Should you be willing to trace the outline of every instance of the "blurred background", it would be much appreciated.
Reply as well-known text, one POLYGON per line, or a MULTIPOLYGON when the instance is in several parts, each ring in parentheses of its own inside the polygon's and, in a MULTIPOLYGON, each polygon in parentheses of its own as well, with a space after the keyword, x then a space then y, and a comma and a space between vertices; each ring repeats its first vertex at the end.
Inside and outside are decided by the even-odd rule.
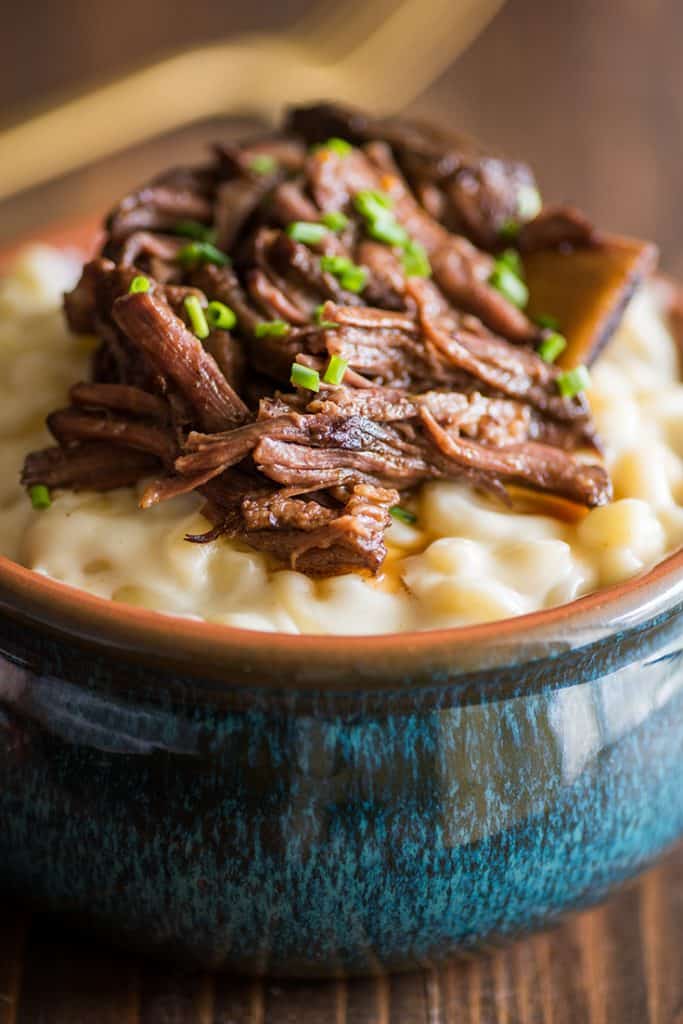
MULTIPOLYGON (((683 3, 678 0, 509 0, 473 44, 411 106, 410 111, 452 124, 534 164, 546 197, 574 200, 606 227, 659 241, 667 269, 683 275, 683 216, 680 205, 683 161, 683 3)), ((3 98, 2 121, 11 123, 38 106, 54 103, 73 92, 188 46, 219 40, 245 30, 283 30, 311 6, 310 0, 159 0, 103 2, 97 0, 35 0, 30 4, 12 4, 4 11, 0 67, 0 94, 3 98)), ((225 130, 223 125, 203 125, 142 146, 51 185, 0 203, 0 239, 35 231, 39 221, 96 213, 133 184, 171 162, 200 157, 200 144, 225 130)), ((83 126, 83 156, 88 154, 88 125, 83 126)), ((283 102, 287 97, 287 82, 282 82, 283 102)), ((425 17, 429 17, 429 0, 424 0, 425 17)))

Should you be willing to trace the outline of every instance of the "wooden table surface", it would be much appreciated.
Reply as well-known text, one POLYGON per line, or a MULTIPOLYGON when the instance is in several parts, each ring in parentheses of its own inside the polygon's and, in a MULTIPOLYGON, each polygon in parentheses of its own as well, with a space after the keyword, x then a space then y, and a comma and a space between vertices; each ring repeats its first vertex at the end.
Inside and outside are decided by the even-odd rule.
MULTIPOLYGON (((0 1024, 360 1024, 683 1024, 683 849, 600 909, 576 917, 561 927, 498 952, 418 975, 328 985, 261 983, 183 974, 172 968, 145 963, 82 940, 66 937, 58 922, 30 914, 0 899, 0 1024)), ((450 120, 532 159, 550 195, 574 197, 603 223, 660 241, 668 270, 683 272, 677 209, 683 151, 683 66, 679 56, 683 9, 680 0, 621 0, 617 5, 580 0, 561 5, 539 0, 509 0, 502 14, 462 60, 417 105, 420 113, 450 120)), ((273 27, 309 5, 307 0, 255 0, 253 7, 226 0, 203 0, 194 5, 191 25, 182 0, 167 3, 156 0, 135 8, 136 33, 130 33, 119 9, 67 0, 62 4, 18 5, 4 28, 8 45, 0 76, 6 103, 43 99, 43 92, 100 75, 114 74, 165 49, 266 23, 273 27)), ((204 126, 155 142, 0 206, 0 242, 43 229, 45 222, 73 220, 105 209, 119 194, 168 163, 196 159, 205 141, 226 134, 223 126, 204 126)))
POLYGON ((330 983, 263 982, 184 972, 172 966, 144 961, 65 933, 57 920, 30 914, 18 906, 0 902, 0 1024, 683 1024, 683 845, 659 866, 617 894, 606 905, 570 918, 565 924, 505 948, 419 974, 330 983))

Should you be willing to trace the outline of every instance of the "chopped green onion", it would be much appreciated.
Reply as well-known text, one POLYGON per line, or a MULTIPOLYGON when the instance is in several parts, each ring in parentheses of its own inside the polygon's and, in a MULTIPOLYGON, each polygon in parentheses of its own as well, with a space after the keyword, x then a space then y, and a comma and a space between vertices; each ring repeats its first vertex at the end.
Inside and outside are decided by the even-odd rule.
POLYGON ((286 232, 295 241, 309 245, 314 245, 318 244, 325 238, 328 233, 328 228, 323 224, 312 222, 296 221, 288 225, 286 232))
POLYGON ((145 275, 137 275, 132 280, 128 290, 130 294, 146 293, 150 287, 150 281, 145 275))
POLYGON ((348 226, 349 220, 347 216, 341 211, 330 211, 321 215, 321 222, 329 229, 336 233, 343 231, 348 226))
POLYGON ((572 369, 561 373, 557 378, 557 384, 560 394, 564 397, 570 398, 576 396, 587 388, 590 384, 590 375, 588 370, 585 365, 580 365, 572 369))
POLYGON ((529 296, 528 290, 524 282, 507 266, 499 263, 495 267, 488 282, 510 302, 522 310, 527 304, 529 296))
POLYGON ((348 367, 348 362, 336 354, 331 357, 327 368, 323 377, 323 381, 328 384, 337 386, 341 384, 348 367))
POLYGON ((542 199, 539 191, 535 186, 527 185, 523 185, 518 189, 517 200, 517 211, 520 218, 524 221, 532 220, 539 214, 542 208, 542 199))
POLYGON ((319 374, 316 370, 298 363, 293 363, 291 369, 290 382, 297 387, 301 387, 314 392, 318 392, 320 388, 320 379, 319 374))
POLYGON ((538 314, 535 319, 535 323, 540 327, 554 331, 558 331, 560 326, 557 318, 547 314, 538 314))
POLYGON ((264 153, 254 155, 249 162, 248 167, 251 172, 261 175, 269 174, 277 170, 279 165, 274 156, 264 153))
POLYGON ((342 157, 348 156, 351 152, 353 148, 349 142, 339 137, 331 137, 323 143, 315 147, 317 149, 328 149, 342 157))
POLYGON ((201 340, 207 338, 210 332, 204 311, 197 296, 195 295, 189 295, 184 300, 184 307, 188 316, 194 334, 201 340))
POLYGON ((551 332, 543 339, 538 348, 538 354, 540 358, 549 363, 553 363, 564 350, 567 346, 567 342, 564 336, 558 332, 551 332))
POLYGON ((282 337, 287 335, 290 330, 290 325, 285 321, 280 319, 276 319, 271 321, 264 321, 256 325, 254 333, 257 338, 266 337, 282 337))
POLYGON ((349 258, 338 256, 322 256, 320 262, 321 270, 334 274, 338 279, 345 290, 358 293, 364 289, 367 281, 367 268, 354 264, 349 258))
POLYGON ((188 219, 179 221, 174 225, 173 230, 175 234, 190 238, 196 241, 214 243, 216 236, 216 231, 211 227, 203 224, 197 221, 188 219))
POLYGON ((507 248, 498 256, 496 262, 504 265, 510 269, 519 279, 524 280, 524 270, 521 258, 517 249, 511 248, 507 248))
POLYGON ((203 264, 212 264, 220 266, 227 266, 230 262, 229 257, 218 249, 210 242, 194 241, 182 247, 178 254, 178 260, 187 267, 191 267, 203 264))
POLYGON ((522 227, 518 219, 510 217, 501 226, 499 232, 500 238, 507 241, 514 241, 517 237, 522 227))
POLYGON ((364 190, 357 193, 354 198, 354 205, 356 210, 365 218, 371 220, 386 216, 387 212, 391 210, 393 206, 393 201, 390 195, 379 190, 364 190))
POLYGON ((206 312, 206 318, 212 329, 230 330, 237 324, 237 318, 234 312, 231 308, 219 301, 216 300, 209 302, 206 312))
POLYGON ((52 502, 49 490, 45 485, 39 484, 30 487, 29 491, 29 495, 33 508, 39 510, 49 508, 52 502))
POLYGON ((364 266, 353 265, 342 273, 339 279, 342 288, 353 293, 357 294, 363 291, 367 282, 368 272, 364 266))
POLYGON ((314 314, 316 322, 320 327, 328 329, 336 328, 340 325, 335 322, 326 320, 323 318, 324 304, 320 304, 315 309, 314 314))
POLYGON ((409 241, 409 235, 401 225, 391 217, 386 216, 377 218, 368 224, 368 232, 372 238, 384 243, 395 246, 405 246, 409 241))
POLYGON ((428 277, 431 275, 431 268, 426 250, 422 244, 411 239, 405 244, 402 260, 404 272, 409 276, 428 277))
POLYGON ((400 506, 394 506, 389 509, 390 514, 393 518, 402 522, 408 525, 414 525, 417 521, 417 516, 412 512, 400 506))
POLYGON ((322 270, 330 273, 335 276, 339 276, 350 269, 354 266, 353 262, 347 257, 331 255, 325 255, 320 258, 320 266, 322 270))
POLYGON ((409 244, 410 238, 407 232, 396 220, 391 210, 393 203, 391 196, 379 190, 365 190, 356 194, 354 201, 355 209, 365 218, 368 234, 373 238, 388 245, 405 247, 409 244))

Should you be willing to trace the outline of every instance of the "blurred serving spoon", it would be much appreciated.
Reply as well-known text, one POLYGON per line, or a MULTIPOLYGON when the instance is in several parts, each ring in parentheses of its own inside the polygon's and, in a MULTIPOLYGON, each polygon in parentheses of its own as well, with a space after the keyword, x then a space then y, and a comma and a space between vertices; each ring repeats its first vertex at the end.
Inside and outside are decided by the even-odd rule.
POLYGON ((256 115, 273 121, 284 103, 299 104, 322 98, 331 98, 389 113, 401 109, 423 91, 479 33, 503 4, 502 0, 337 0, 330 4, 316 4, 315 9, 282 34, 251 33, 181 53, 134 72, 0 131, 0 200, 150 138, 190 124, 225 115, 256 115))

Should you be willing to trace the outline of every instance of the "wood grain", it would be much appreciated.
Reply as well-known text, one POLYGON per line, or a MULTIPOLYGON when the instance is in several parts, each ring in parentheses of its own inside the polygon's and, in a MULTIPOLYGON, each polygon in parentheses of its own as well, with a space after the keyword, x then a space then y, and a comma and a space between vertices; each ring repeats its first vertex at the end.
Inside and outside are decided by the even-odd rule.
POLYGON ((683 845, 660 866, 626 888, 605 905, 573 917, 560 926, 498 950, 410 974, 325 983, 237 979, 183 971, 171 965, 148 962, 65 933, 56 919, 31 915, 15 904, 2 905, 0 920, 0 1024, 683 1024, 683 845))

